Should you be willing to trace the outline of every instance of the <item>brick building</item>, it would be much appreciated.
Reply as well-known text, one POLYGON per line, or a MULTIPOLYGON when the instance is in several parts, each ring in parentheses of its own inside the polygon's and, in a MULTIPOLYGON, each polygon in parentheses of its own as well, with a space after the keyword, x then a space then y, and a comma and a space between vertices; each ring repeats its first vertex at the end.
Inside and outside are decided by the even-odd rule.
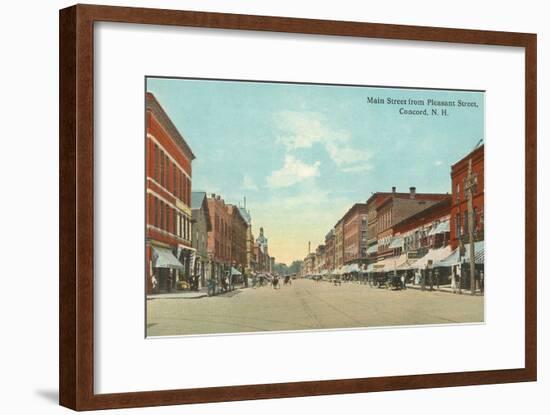
POLYGON ((358 263, 364 263, 366 259, 367 241, 367 203, 356 203, 350 208, 342 218, 343 236, 343 261, 345 264, 358 263))
POLYGON ((146 270, 146 293, 153 293, 153 281, 156 281, 156 291, 170 291, 178 288, 178 282, 188 279, 191 265, 194 255, 191 238, 191 181, 192 173, 191 164, 195 157, 188 144, 172 122, 153 94, 147 92, 146 97, 146 270))
POLYGON ((246 248, 246 252, 245 271, 246 275, 250 275, 255 268, 254 251, 254 237, 252 233, 252 221, 250 213, 246 208, 246 203, 244 207, 239 207, 240 214, 245 220, 247 224, 246 236, 246 240, 245 244, 246 248))
POLYGON ((335 253, 335 236, 334 229, 331 229, 325 237, 325 245, 326 249, 325 258, 325 268, 329 271, 334 270, 335 266, 335 261, 334 257, 335 253))
POLYGON ((476 182, 475 191, 473 195, 474 221, 474 237, 475 241, 480 241, 484 239, 484 146, 483 143, 463 158, 451 166, 452 194, 452 203, 450 228, 452 249, 457 248, 461 237, 464 237, 467 244, 468 240, 468 224, 467 201, 466 194, 464 190, 464 186, 468 171, 469 160, 471 160, 472 166, 472 173, 476 182))
POLYGON ((208 234, 208 253, 211 264, 211 277, 218 279, 230 270, 232 254, 231 250, 232 246, 232 217, 224 200, 218 195, 212 193, 208 200, 208 209, 210 213, 210 218, 212 222, 212 229, 208 234))
POLYGON ((316 274, 319 274, 326 269, 326 249, 325 245, 320 245, 316 248, 315 257, 315 270, 316 274))
POLYGON ((394 187, 391 194, 384 198, 378 205, 376 209, 377 254, 378 259, 393 255, 395 246, 390 246, 394 235, 394 231, 393 226, 403 220, 448 197, 448 194, 416 193, 416 187, 411 187, 409 193, 398 193, 394 187))
POLYGON ((444 199, 426 208, 415 214, 404 219, 393 226, 394 238, 402 238, 402 252, 407 253, 414 252, 421 256, 429 249, 438 249, 448 245, 450 242, 450 229, 451 205, 452 197, 448 195, 444 199))
POLYGON ((230 227, 231 231, 231 265, 244 275, 247 259, 247 243, 248 223, 241 213, 240 209, 234 205, 227 205, 228 213, 231 219, 231 223, 230 227))
POLYGON ((341 218, 337 223, 334 228, 334 269, 340 268, 344 263, 344 238, 343 221, 341 218))
POLYGON ((193 274, 198 280, 199 284, 198 288, 206 286, 206 279, 211 277, 210 267, 210 263, 208 255, 208 232, 212 230, 212 224, 210 217, 206 192, 192 192, 191 199, 192 217, 193 221, 192 228, 192 245, 195 250, 195 257, 193 274))

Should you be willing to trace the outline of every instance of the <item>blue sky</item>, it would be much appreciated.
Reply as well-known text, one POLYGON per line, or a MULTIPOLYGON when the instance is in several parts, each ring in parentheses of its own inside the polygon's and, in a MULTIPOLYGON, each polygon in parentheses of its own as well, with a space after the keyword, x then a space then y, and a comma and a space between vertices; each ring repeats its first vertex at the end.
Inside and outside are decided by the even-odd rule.
POLYGON ((245 195, 252 217, 254 235, 262 225, 269 240, 270 253, 279 262, 289 262, 306 256, 308 240, 314 247, 324 241, 324 236, 353 203, 364 202, 374 191, 389 191, 393 185, 400 191, 407 191, 410 186, 416 186, 418 192, 450 192, 450 165, 469 152, 484 135, 484 94, 480 92, 450 91, 226 81, 147 78, 147 90, 155 95, 197 157, 193 164, 192 189, 220 194, 228 203, 240 203, 245 195), (400 115, 398 109, 441 110, 440 106, 367 103, 367 97, 403 99, 475 102, 477 107, 446 107, 448 115, 400 115))

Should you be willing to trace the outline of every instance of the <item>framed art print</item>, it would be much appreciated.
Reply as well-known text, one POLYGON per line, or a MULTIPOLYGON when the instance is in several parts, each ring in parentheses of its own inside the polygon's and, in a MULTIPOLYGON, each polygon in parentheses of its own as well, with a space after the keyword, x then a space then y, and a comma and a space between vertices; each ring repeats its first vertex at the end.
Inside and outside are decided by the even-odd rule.
POLYGON ((78 5, 60 11, 60 404, 83 410, 423 388, 536 380, 536 35, 529 34, 150 9, 78 5))

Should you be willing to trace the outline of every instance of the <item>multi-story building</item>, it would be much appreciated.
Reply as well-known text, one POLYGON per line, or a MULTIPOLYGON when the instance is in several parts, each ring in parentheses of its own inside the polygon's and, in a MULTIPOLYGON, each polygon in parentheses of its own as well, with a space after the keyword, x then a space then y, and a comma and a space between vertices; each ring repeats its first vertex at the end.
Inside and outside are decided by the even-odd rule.
POLYGON ((192 192, 191 197, 191 204, 193 224, 192 225, 192 246, 195 250, 195 255, 194 268, 192 273, 194 277, 198 279, 200 286, 204 287, 206 284, 206 279, 211 277, 210 267, 210 263, 208 255, 208 232, 212 231, 212 224, 208 207, 208 201, 206 192, 192 192))
POLYGON ((335 269, 335 261, 334 257, 335 253, 335 236, 334 229, 331 229, 325 237, 325 245, 326 249, 325 258, 325 267, 329 272, 335 269))
POLYGON ((316 248, 315 257, 315 270, 316 274, 320 274, 321 272, 325 271, 326 267, 326 246, 324 245, 320 245, 316 248))
POLYGON ((210 217, 212 224, 212 229, 208 233, 208 255, 211 262, 211 277, 218 279, 230 270, 232 258, 232 254, 231 250, 232 246, 232 232, 231 228, 232 224, 232 218, 225 202, 219 195, 213 194, 207 198, 210 217))
POLYGON ((247 241, 248 223, 241 213, 241 211, 237 206, 229 204, 227 205, 228 213, 231 219, 231 265, 244 275, 247 259, 247 250, 246 245, 247 241))
POLYGON ((305 258, 302 265, 302 276, 307 276, 316 274, 316 254, 314 253, 309 253, 305 258))
POLYGON ((269 255, 268 244, 268 240, 265 236, 263 227, 260 227, 260 233, 255 243, 254 248, 256 260, 256 270, 259 272, 271 272, 272 269, 271 264, 271 260, 269 255))
POLYGON ((254 238, 252 232, 252 221, 250 213, 245 207, 239 207, 239 211, 241 215, 245 220, 247 224, 246 239, 246 252, 245 271, 246 275, 250 275, 255 268, 254 253, 254 238))
POLYGON ((146 273, 146 289, 149 294, 154 291, 170 291, 178 288, 178 282, 188 279, 190 274, 190 268, 194 254, 192 247, 191 224, 192 218, 191 205, 191 182, 192 172, 191 165, 195 157, 189 146, 153 94, 147 92, 146 97, 146 273))
POLYGON ((393 226, 397 223, 407 218, 448 197, 448 194, 423 193, 416 193, 416 187, 411 187, 409 193, 397 193, 395 187, 392 190, 392 194, 385 198, 376 208, 377 212, 376 227, 377 225, 377 253, 378 259, 393 255, 396 247, 392 242, 394 234, 393 226))
POLYGON ((354 263, 363 264, 366 262, 367 240, 367 203, 356 203, 350 208, 342 218, 343 236, 343 263, 348 264, 354 263))
POLYGON ((419 257, 423 256, 429 249, 438 249, 449 245, 450 239, 451 195, 447 195, 449 196, 419 212, 404 219, 393 226, 394 238, 400 238, 402 241, 399 248, 399 252, 416 254, 414 256, 419 257))
POLYGON ((337 269, 341 267, 344 263, 344 236, 343 221, 341 218, 337 223, 334 228, 334 268, 337 269))
POLYGON ((480 241, 484 239, 484 145, 482 144, 470 153, 451 166, 452 194, 452 203, 450 228, 451 236, 451 245, 452 249, 457 249, 461 238, 468 244, 468 207, 467 194, 465 191, 465 185, 468 174, 469 163, 471 162, 471 167, 473 179, 476 184, 474 188, 472 201, 474 214, 473 216, 474 224, 474 241, 480 241))

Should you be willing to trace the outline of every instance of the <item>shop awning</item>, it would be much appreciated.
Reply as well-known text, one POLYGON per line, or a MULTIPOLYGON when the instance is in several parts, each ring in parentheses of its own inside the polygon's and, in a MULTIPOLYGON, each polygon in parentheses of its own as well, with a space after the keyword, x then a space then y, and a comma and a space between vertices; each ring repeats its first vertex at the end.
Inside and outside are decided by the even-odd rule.
POLYGON ((450 232, 450 225, 448 220, 441 222, 431 230, 430 231, 428 235, 431 236, 438 234, 450 232))
POLYGON ((182 269, 185 267, 177 259, 168 248, 164 248, 152 246, 152 253, 153 267, 158 268, 182 269))
POLYGON ((401 237, 394 237, 390 243, 389 248, 392 249, 402 248, 403 246, 403 238, 401 237))
POLYGON ((360 271, 359 266, 357 263, 353 263, 348 265, 346 271, 348 273, 354 272, 358 272, 360 271))
POLYGON ((406 254, 401 254, 403 255, 389 257, 377 262, 369 265, 373 265, 370 271, 367 267, 367 272, 390 272, 398 269, 398 266, 404 263, 407 258, 406 254))
MULTIPOLYGON (((456 249, 446 257, 436 263, 436 266, 449 267, 457 265, 461 262, 469 263, 470 259, 470 253, 469 244, 465 244, 465 254, 463 258, 460 258, 459 248, 456 249)), ((474 243, 474 256, 475 264, 484 264, 484 241, 479 241, 474 243)))
POLYGON ((366 254, 369 255, 371 255, 377 253, 378 248, 378 244, 375 244, 367 248, 366 254))
POLYGON ((411 268, 416 269, 423 269, 427 266, 430 261, 432 262, 432 266, 438 266, 437 263, 443 259, 448 257, 451 253, 450 245, 445 246, 445 247, 437 249, 430 249, 427 254, 423 257, 414 262, 411 266, 411 268))
POLYGON ((242 273, 235 268, 233 267, 231 267, 231 275, 242 275, 242 273))

